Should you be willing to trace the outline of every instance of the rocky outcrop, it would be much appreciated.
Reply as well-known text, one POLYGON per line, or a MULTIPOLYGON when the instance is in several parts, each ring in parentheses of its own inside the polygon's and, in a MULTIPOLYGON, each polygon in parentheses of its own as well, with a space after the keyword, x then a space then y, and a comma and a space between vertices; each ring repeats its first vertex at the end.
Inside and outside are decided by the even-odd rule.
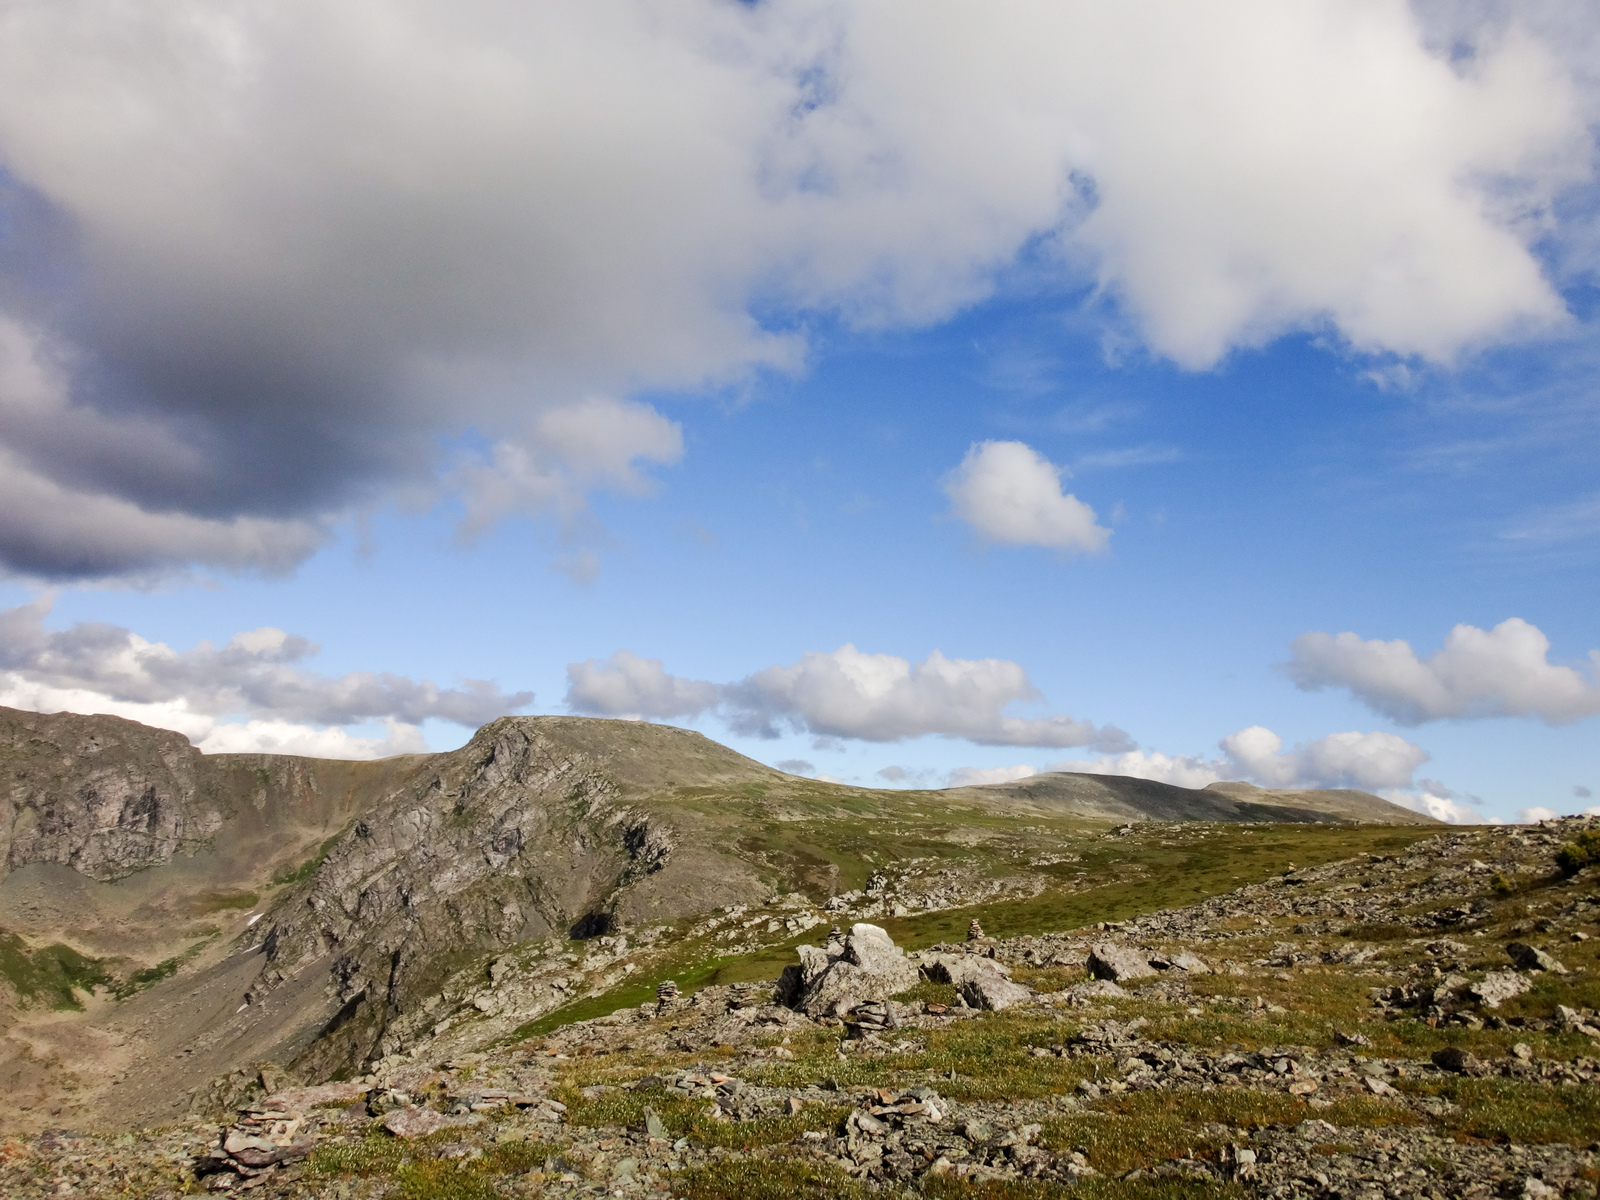
POLYGON ((37 862, 58 863, 96 880, 114 880, 205 842, 223 824, 223 811, 213 799, 200 795, 201 756, 182 735, 115 718, 5 712, 0 722, 0 838, 4 839, 3 867, 6 872, 37 862))
POLYGON ((603 935, 617 923, 616 910, 631 889, 671 873, 676 845, 674 833, 660 818, 625 801, 619 786, 603 765, 568 745, 539 719, 506 718, 486 726, 463 750, 431 760, 429 776, 407 794, 355 823, 288 903, 280 905, 263 940, 268 966, 251 1001, 268 998, 285 980, 320 964, 331 971, 341 1009, 322 1037, 302 1053, 299 1064, 314 1077, 357 1066, 373 1050, 388 1023, 438 986, 464 952, 490 950, 535 938, 603 935))
POLYGON ((1028 988, 1013 981, 998 973, 984 973, 968 980, 961 988, 961 997, 970 1008, 996 1011, 1027 1002, 1033 998, 1033 992, 1028 988))
POLYGON ((777 986, 780 1002, 813 1017, 846 1014, 865 1001, 883 1001, 916 985, 920 973, 881 927, 865 923, 856 923, 840 945, 832 943, 825 949, 805 945, 798 947, 800 963, 786 967, 777 986))

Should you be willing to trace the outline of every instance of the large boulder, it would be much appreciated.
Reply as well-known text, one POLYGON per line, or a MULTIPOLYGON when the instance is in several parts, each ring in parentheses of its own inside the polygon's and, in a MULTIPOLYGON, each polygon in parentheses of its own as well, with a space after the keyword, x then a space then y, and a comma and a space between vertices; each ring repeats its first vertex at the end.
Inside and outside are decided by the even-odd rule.
POLYGON ((1158 972, 1150 964, 1145 953, 1132 947, 1111 943, 1100 943, 1091 947, 1087 962, 1088 973, 1094 977, 1119 983, 1131 980, 1153 976, 1158 972))
POLYGON ((1000 978, 1007 979, 1011 973, 1008 965, 980 955, 959 954, 940 954, 924 958, 921 970, 932 982, 953 985, 959 988, 978 979, 1000 978))
POLYGON ((1519 968, 1530 971, 1546 971, 1558 974, 1567 974, 1567 968, 1544 950, 1526 943, 1514 942, 1506 946, 1506 953, 1519 968))
POLYGON ((1034 995, 1030 989, 1011 980, 996 972, 988 972, 977 976, 964 983, 961 988, 961 994, 969 1007, 993 1010, 999 1010, 1031 1000, 1034 995))
POLYGON ((826 949, 805 945, 798 947, 800 962, 785 968, 777 989, 781 1002, 812 1017, 844 1015, 865 1001, 883 1001, 916 985, 919 972, 881 927, 865 923, 856 923, 841 944, 832 944, 826 949))
POLYGON ((964 954, 940 954, 924 960, 921 971, 933 982, 952 984, 959 988, 963 998, 970 1007, 997 1010, 1032 999, 1033 994, 1031 990, 1009 979, 1010 969, 1006 964, 980 955, 964 954))

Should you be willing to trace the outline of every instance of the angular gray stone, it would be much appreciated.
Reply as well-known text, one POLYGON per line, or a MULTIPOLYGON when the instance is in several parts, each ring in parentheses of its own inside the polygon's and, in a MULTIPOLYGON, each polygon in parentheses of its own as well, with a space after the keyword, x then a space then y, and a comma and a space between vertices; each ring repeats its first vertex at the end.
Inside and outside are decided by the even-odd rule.
POLYGON ((1125 998, 1129 994, 1110 980, 1097 979, 1073 985, 1065 991, 1074 998, 1093 998, 1098 997, 1125 998))
POLYGON ((961 993, 969 1007, 997 1011, 1032 999, 1033 994, 1031 990, 996 973, 992 973, 971 979, 962 986, 961 993))
POLYGON ((1144 952, 1128 946, 1111 943, 1100 943, 1091 947, 1087 961, 1088 972, 1094 977, 1120 983, 1129 980, 1154 976, 1157 972, 1150 964, 1144 952))
POLYGON ((999 961, 976 955, 960 954, 937 955, 923 964, 922 970, 931 981, 961 987, 968 983, 976 980, 996 977, 1009 978, 1010 968, 999 961))
POLYGON ((1542 949, 1525 943, 1514 942, 1506 946, 1506 952, 1518 968, 1525 970, 1541 970, 1559 974, 1567 974, 1567 968, 1542 949))
POLYGON ((1175 969, 1193 975, 1211 974, 1211 968, 1201 957, 1189 951, 1181 951, 1175 954, 1163 954, 1152 956, 1148 959, 1149 965, 1161 970, 1175 969))
POLYGON ((391 1134, 402 1139, 411 1140, 427 1136, 444 1129, 462 1125, 463 1121, 424 1107, 398 1109, 391 1112, 383 1119, 383 1125, 391 1134))

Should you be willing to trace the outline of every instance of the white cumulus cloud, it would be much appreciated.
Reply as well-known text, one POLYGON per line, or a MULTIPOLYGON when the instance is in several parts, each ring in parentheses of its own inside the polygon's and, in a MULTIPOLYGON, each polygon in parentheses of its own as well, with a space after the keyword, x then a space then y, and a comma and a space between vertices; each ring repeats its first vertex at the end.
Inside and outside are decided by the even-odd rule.
POLYGON ((1297 746, 1285 753, 1281 737, 1262 726, 1253 726, 1226 736, 1220 744, 1228 761, 1246 777, 1269 787, 1348 787, 1367 790, 1408 786, 1415 771, 1431 757, 1423 748, 1389 732, 1339 732, 1297 746))
POLYGON ((1174 755, 1136 748, 1092 759, 1067 759, 1036 768, 1026 765, 998 768, 958 768, 949 777, 967 782, 1001 782, 1027 777, 1039 770, 1130 776, 1194 789, 1225 780, 1244 780, 1275 789, 1353 788, 1377 792, 1411 787, 1415 770, 1430 758, 1423 748, 1387 732, 1340 732, 1284 749, 1282 737, 1262 726, 1252 726, 1229 735, 1219 742, 1220 756, 1211 759, 1188 755, 1174 755))
POLYGON ((1600 651, 1591 651, 1586 672, 1549 662, 1550 641, 1538 627, 1518 618, 1509 618, 1487 631, 1464 623, 1451 629, 1438 652, 1422 660, 1405 640, 1363 640, 1355 633, 1307 633, 1291 643, 1292 659, 1284 668, 1302 690, 1342 687, 1371 708, 1409 725, 1445 718, 1536 717, 1552 725, 1564 725, 1600 712, 1600 651))
POLYGON ((1011 545, 1037 545, 1070 553, 1099 551, 1105 547, 1111 531, 1098 525, 1092 508, 1060 488, 1064 468, 1054 465, 1024 443, 1011 441, 986 441, 972 446, 959 466, 944 479, 943 488, 951 501, 951 514, 973 528, 984 540, 1011 545))
POLYGON ((963 739, 979 744, 1058 747, 1089 746, 1118 751, 1132 744, 1121 730, 1065 716, 1022 717, 1006 712, 1011 705, 1040 699, 1023 666, 1004 659, 950 659, 936 651, 917 664, 893 655, 864 653, 848 643, 833 652, 807 652, 796 664, 771 666, 734 683, 721 684, 669 675, 658 660, 645 659, 624 650, 604 662, 593 660, 569 666, 567 704, 575 712, 613 716, 692 717, 714 709, 737 734, 774 738, 786 729, 819 737, 888 742, 933 735, 963 739))
POLYGON ((45 629, 48 600, 0 611, 0 705, 28 710, 110 714, 181 732, 206 752, 260 751, 356 758, 425 750, 419 723, 433 718, 473 727, 533 702, 532 693, 506 694, 489 681, 469 680, 455 689, 388 673, 357 672, 328 677, 299 665, 318 650, 309 640, 269 627, 238 634, 221 647, 205 642, 184 652, 113 625, 80 622, 61 632, 45 629), (341 727, 380 722, 387 730, 381 739, 356 735, 341 727))
POLYGON ((661 660, 643 658, 621 649, 604 662, 592 659, 566 667, 569 684, 565 701, 576 712, 617 717, 666 719, 695 716, 718 703, 723 689, 716 684, 666 674, 661 660))
POLYGON ((1487 817, 1465 804, 1448 790, 1438 791, 1426 787, 1417 790, 1387 789, 1379 793, 1382 798, 1400 806, 1432 817, 1447 824, 1466 825, 1501 824, 1499 820, 1487 817))

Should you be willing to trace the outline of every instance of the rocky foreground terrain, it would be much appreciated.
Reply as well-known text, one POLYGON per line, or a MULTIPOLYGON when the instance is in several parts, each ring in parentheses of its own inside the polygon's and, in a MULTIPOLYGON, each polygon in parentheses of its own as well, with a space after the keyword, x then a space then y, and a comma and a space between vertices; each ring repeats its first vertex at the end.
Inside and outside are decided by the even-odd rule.
POLYGON ((500 718, 456 751, 352 764, 273 755, 202 755, 177 734, 111 717, 0 711, 0 1095, 0 1137, 33 1135, 48 1126, 115 1128, 179 1118, 214 1079, 268 1059, 309 1082, 349 1076, 424 1046, 520 1035, 557 1012, 563 1022, 645 999, 666 975, 693 992, 706 983, 775 976, 817 925, 875 920, 915 946, 959 936, 975 905, 1012 933, 1055 929, 1198 898, 1277 871, 1292 852, 1303 863, 1404 844, 1433 822, 1362 792, 1269 792, 1238 783, 1197 790, 1126 778, 1052 774, 1009 785, 920 792, 864 789, 785 775, 690 731, 637 722, 558 717, 500 718), (1182 832, 1101 839, 1115 820, 1182 832))
MULTIPOLYGON (((1013 932, 998 922, 1027 910, 1015 897, 970 908, 965 936, 905 951, 864 915, 871 888, 835 906, 840 926, 816 925, 780 975, 687 988, 651 973, 668 959, 637 958, 649 998, 618 1007, 631 979, 598 997, 613 1009, 585 1020, 573 1005, 508 1028, 557 964, 568 981, 628 957, 625 934, 592 948, 600 964, 572 963, 556 943, 539 959, 504 955, 466 968, 438 994, 433 1024, 408 1027, 351 1079, 316 1083, 266 1063, 195 1092, 191 1118, 115 1136, 54 1127, 0 1151, 0 1192, 9 1197, 233 1195, 411 1199, 546 1195, 736 1197, 908 1195, 938 1197, 1594 1197, 1600 1180, 1600 820, 1575 818, 1534 827, 1410 833, 1397 848, 1293 867, 1195 902, 1072 929, 1013 932)), ((1126 827, 1093 835, 1111 849, 1176 836, 1172 828, 1126 827)), ((738 931, 747 913, 732 905, 721 923, 738 931)), ((783 928, 782 905, 758 916, 783 928)))

